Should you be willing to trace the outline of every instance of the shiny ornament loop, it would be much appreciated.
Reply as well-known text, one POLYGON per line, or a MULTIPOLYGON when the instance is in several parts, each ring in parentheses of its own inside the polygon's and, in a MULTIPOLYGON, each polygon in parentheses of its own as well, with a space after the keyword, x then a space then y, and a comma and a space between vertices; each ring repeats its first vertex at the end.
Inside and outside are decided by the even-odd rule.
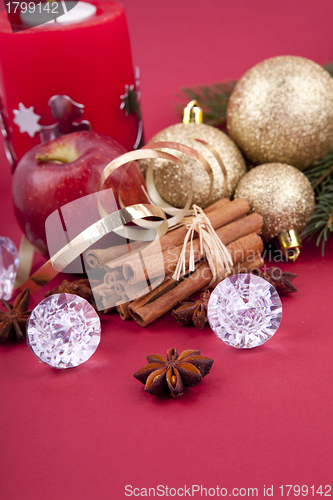
POLYGON ((159 207, 150 205, 140 204, 127 207, 106 216, 90 226, 83 231, 60 250, 26 281, 19 289, 29 288, 31 294, 35 293, 44 286, 63 270, 81 254, 92 245, 111 232, 124 225, 130 222, 147 217, 157 217, 166 222, 166 218, 164 213, 159 207))
POLYGON ((200 108, 196 100, 191 100, 184 109, 182 122, 185 124, 192 122, 198 123, 202 123, 203 121, 203 112, 202 108, 200 108))

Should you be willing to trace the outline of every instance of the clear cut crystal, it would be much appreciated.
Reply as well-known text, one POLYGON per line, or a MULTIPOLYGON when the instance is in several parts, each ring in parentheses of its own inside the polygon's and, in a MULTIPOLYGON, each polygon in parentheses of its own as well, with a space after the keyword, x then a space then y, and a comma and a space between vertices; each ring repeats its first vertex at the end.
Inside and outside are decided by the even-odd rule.
POLYGON ((208 304, 208 320, 211 327, 217 336, 227 344, 237 348, 253 348, 261 345, 271 338, 279 327, 282 316, 282 305, 278 294, 274 287, 262 278, 251 274, 239 274, 228 277, 215 287, 208 304))
POLYGON ((63 369, 77 366, 89 359, 97 348, 100 341, 101 329, 100 320, 95 310, 85 299, 73 294, 62 293, 53 295, 43 300, 32 312, 27 325, 27 343, 39 360, 53 367, 63 369))
POLYGON ((18 253, 16 247, 13 242, 9 238, 5 237, 0 237, 0 297, 6 300, 10 300, 13 290, 14 284, 16 277, 18 264, 19 262, 18 253))

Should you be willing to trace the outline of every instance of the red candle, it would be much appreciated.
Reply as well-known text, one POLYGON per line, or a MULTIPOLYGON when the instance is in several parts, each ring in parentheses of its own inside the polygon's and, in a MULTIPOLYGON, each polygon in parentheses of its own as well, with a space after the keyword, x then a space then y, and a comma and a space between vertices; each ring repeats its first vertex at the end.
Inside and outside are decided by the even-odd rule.
POLYGON ((41 141, 39 129, 57 123, 48 104, 50 98, 56 95, 65 95, 77 103, 84 105, 83 115, 76 121, 88 120, 93 130, 111 136, 127 149, 132 150, 138 134, 139 119, 136 114, 126 115, 125 109, 121 109, 121 97, 131 85, 135 85, 129 37, 124 9, 119 3, 106 1, 93 1, 89 3, 97 8, 96 13, 84 21, 62 24, 58 22, 35 27, 13 34, 6 12, 0 12, 0 99, 1 111, 9 144, 18 161, 29 150, 41 141))

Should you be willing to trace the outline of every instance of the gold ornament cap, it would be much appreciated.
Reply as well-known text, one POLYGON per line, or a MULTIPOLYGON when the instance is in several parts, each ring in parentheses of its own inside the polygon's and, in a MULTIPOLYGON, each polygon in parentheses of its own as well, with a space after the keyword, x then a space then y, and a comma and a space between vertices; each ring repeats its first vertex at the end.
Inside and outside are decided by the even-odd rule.
POLYGON ((183 118, 182 120, 184 124, 187 124, 191 122, 198 123, 203 123, 203 112, 202 108, 200 108, 196 100, 191 100, 184 109, 183 114, 183 118))
POLYGON ((286 259, 291 261, 295 261, 298 257, 300 255, 301 239, 297 231, 293 229, 287 231, 283 231, 278 235, 278 239, 280 244, 281 249, 286 259))

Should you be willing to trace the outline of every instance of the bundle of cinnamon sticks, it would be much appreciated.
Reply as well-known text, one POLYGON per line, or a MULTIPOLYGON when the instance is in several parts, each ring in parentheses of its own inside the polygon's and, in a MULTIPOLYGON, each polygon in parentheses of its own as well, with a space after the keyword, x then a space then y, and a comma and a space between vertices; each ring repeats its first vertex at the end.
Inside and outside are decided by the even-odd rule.
MULTIPOLYGON (((196 233, 192 243, 192 257, 195 263, 195 271, 191 273, 185 272, 179 281, 174 280, 172 276, 180 256, 187 230, 184 225, 168 232, 155 243, 133 254, 136 249, 142 248, 142 242, 132 243, 129 254, 127 245, 122 245, 108 249, 94 249, 85 254, 86 261, 91 268, 104 268, 105 273, 103 281, 93 288, 95 299, 102 309, 116 306, 122 319, 134 318, 142 326, 146 326, 176 306, 181 301, 209 285, 212 279, 212 273, 202 253, 196 233)), ((232 255, 233 266, 229 274, 245 272, 263 265, 261 254, 263 250, 263 243, 259 235, 263 224, 262 216, 255 213, 248 215, 250 208, 246 200, 240 199, 235 200, 221 199, 206 209, 204 211, 217 235, 232 255)), ((185 268, 188 268, 191 254, 189 242, 185 250, 185 268)))

